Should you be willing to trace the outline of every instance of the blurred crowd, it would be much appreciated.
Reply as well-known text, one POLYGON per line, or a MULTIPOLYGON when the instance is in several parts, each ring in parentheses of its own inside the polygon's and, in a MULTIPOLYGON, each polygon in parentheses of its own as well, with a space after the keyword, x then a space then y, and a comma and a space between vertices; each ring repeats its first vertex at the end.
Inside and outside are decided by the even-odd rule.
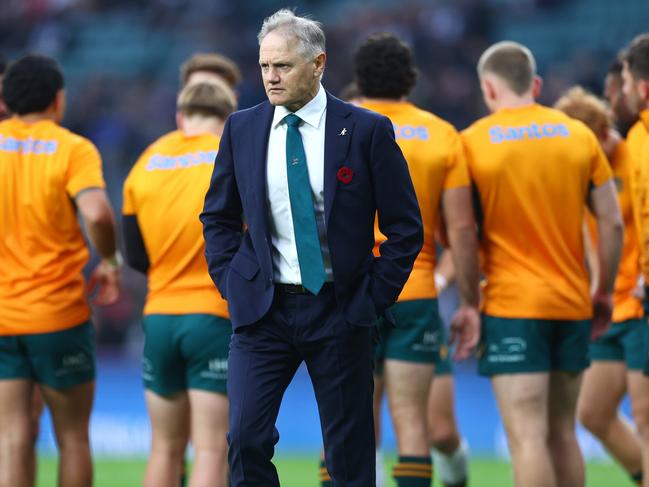
MULTIPOLYGON (((29 51, 54 56, 65 69, 69 108, 63 125, 91 139, 101 151, 110 196, 116 209, 121 207, 121 187, 126 174, 142 150, 160 135, 173 129, 179 65, 194 52, 218 51, 237 61, 244 77, 238 88, 239 108, 251 107, 265 98, 257 64, 257 30, 263 18, 284 4, 275 0, 228 2, 224 0, 1 0, 0 5, 0 56, 9 60, 29 51)), ((403 2, 305 0, 298 3, 297 12, 310 14, 323 22, 327 38, 329 58, 323 85, 336 95, 351 81, 351 57, 359 41, 374 31, 394 32, 413 47, 419 71, 419 80, 411 98, 417 104, 440 115, 461 129, 485 113, 475 73, 475 63, 480 53, 494 41, 545 22, 546 38, 523 40, 537 55, 546 86, 540 102, 552 103, 564 89, 576 83, 600 94, 604 75, 619 46, 626 44, 636 32, 623 25, 611 26, 607 34, 584 41, 578 29, 566 32, 563 15, 580 15, 581 10, 598 14, 586 20, 596 27, 607 23, 606 0, 407 0, 403 2), (561 58, 543 58, 559 51, 561 58), (566 45, 572 34, 574 43, 566 45)), ((101 312, 99 338, 104 344, 123 345, 139 316, 144 294, 144 281, 137 275, 125 279, 127 289, 119 304, 101 312)), ((649 21, 649 7, 644 0, 628 0, 637 10, 634 22, 649 21)))

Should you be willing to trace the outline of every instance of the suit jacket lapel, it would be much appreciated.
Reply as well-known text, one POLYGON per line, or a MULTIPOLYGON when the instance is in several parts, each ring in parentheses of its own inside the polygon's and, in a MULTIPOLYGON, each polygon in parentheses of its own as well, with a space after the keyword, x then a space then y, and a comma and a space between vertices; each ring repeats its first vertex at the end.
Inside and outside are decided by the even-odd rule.
POLYGON ((338 185, 337 173, 341 167, 345 165, 345 158, 348 154, 349 142, 353 134, 353 129, 354 123, 349 108, 341 101, 327 93, 327 107, 325 131, 324 172, 324 187, 325 221, 328 226, 328 224, 333 202, 338 185))
MULTIPOLYGON (((249 170, 249 174, 251 178, 251 197, 256 199, 257 203, 252 207, 261 209, 264 212, 258 216, 260 221, 266 223, 267 219, 267 191, 266 178, 267 156, 269 133, 274 113, 274 107, 268 102, 263 102, 256 110, 249 128, 250 134, 250 141, 252 153, 249 170)), ((268 233, 268 226, 266 226, 266 233, 268 233)))

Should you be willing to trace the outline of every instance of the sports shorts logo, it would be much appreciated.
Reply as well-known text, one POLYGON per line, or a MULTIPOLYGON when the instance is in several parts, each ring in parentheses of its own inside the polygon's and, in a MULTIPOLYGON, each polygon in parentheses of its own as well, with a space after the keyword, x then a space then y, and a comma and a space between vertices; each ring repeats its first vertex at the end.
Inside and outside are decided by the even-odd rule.
POLYGON ((226 358, 218 358, 209 360, 207 364, 207 368, 201 372, 200 376, 207 379, 224 380, 227 378, 228 362, 226 358))
POLYGON ((148 358, 144 357, 143 356, 142 363, 142 376, 144 380, 151 381, 154 379, 154 367, 152 363, 148 358))
POLYGON ((86 353, 82 352, 75 353, 64 355, 61 359, 61 366, 54 372, 58 376, 62 376, 82 371, 89 370, 93 365, 91 360, 86 353))
POLYGON ((526 358, 527 343, 523 338, 517 337, 507 337, 501 339, 499 343, 493 343, 489 345, 487 353, 487 361, 495 363, 511 363, 524 361, 526 358))
POLYGON ((419 352, 432 352, 437 350, 439 346, 439 331, 426 331, 421 338, 421 342, 412 344, 412 350, 419 352))

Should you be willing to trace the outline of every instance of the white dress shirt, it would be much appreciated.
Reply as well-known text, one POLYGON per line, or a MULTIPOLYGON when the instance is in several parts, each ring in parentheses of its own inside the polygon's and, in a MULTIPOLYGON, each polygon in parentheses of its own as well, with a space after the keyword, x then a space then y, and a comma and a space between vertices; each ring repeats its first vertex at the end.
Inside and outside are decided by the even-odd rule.
MULTIPOLYGON (((287 123, 282 119, 291 113, 285 106, 276 106, 270 130, 267 157, 267 192, 269 203, 269 219, 271 226, 272 253, 274 272, 274 281, 279 283, 302 284, 301 280, 288 187, 286 153, 287 123)), ((326 112, 327 100, 325 91, 320 84, 318 94, 294 114, 303 120, 299 127, 305 153, 317 224, 328 282, 332 280, 332 273, 326 237, 326 230, 324 218, 324 159, 326 112)))

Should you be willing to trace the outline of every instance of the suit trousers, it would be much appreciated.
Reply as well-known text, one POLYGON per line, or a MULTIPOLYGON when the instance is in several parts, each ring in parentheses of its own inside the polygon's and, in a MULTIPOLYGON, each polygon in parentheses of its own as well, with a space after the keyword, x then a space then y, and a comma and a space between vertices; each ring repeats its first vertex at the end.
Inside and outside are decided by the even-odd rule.
POLYGON ((325 450, 325 461, 334 486, 345 487, 375 487, 375 444, 372 405, 373 383, 373 343, 376 329, 369 327, 358 327, 348 323, 338 305, 331 285, 326 285, 318 295, 304 294, 288 294, 276 288, 271 309, 261 320, 240 330, 232 336, 228 372, 229 422, 230 430, 228 434, 231 487, 272 487, 280 485, 276 469, 271 461, 279 435, 275 425, 283 395, 301 362, 305 362, 313 385, 318 406, 325 450))

